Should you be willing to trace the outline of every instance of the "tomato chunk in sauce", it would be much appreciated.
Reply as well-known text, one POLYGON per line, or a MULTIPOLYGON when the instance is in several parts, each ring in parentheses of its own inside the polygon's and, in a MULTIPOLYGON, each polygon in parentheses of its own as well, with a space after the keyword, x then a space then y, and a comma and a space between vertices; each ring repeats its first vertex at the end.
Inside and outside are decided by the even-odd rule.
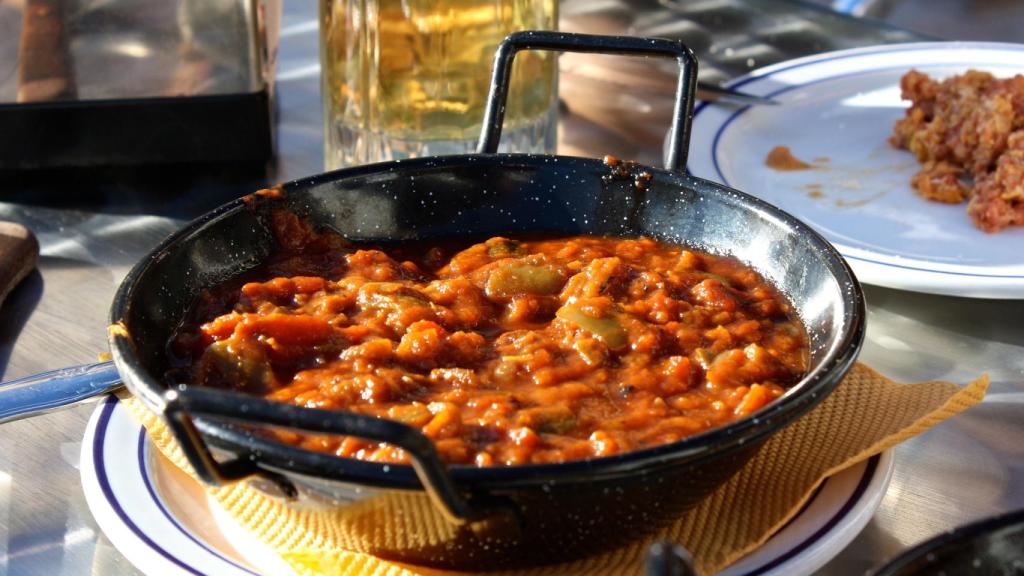
MULTIPOLYGON (((205 299, 170 344, 180 362, 175 380, 238 390, 301 406, 348 411, 401 421, 431 438, 445 462, 486 466, 555 462, 605 456, 679 440, 755 412, 777 398, 806 372, 808 347, 805 331, 785 300, 758 273, 736 261, 645 238, 630 239, 578 236, 540 239, 493 238, 458 250, 451 243, 417 251, 362 248, 321 241, 310 254, 302 254, 303 241, 268 269, 268 279, 244 284, 205 299)), ((370 461, 406 462, 408 457, 397 447, 356 438, 279 432, 278 438, 302 447, 370 461)))

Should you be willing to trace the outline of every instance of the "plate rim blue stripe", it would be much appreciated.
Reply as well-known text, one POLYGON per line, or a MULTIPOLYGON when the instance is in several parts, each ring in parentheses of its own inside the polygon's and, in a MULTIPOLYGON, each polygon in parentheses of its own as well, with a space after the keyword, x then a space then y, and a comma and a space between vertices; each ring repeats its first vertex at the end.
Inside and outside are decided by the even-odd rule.
POLYGON ((259 574, 225 556, 199 539, 182 525, 178 521, 165 506, 156 493, 145 458, 145 449, 147 437, 145 428, 140 428, 137 455, 138 463, 141 475, 148 494, 154 503, 168 521, 187 538, 201 548, 219 559, 252 576, 262 576, 259 574))
MULTIPOLYGON (((857 486, 837 512, 824 524, 799 544, 753 571, 743 576, 758 576, 782 565, 787 561, 797 556, 825 536, 844 518, 848 515, 856 504, 862 498, 874 475, 877 470, 881 456, 877 454, 869 458, 857 486)), ((794 520, 799 516, 794 516, 794 520)))
POLYGON ((114 493, 108 477, 103 450, 109 422, 119 401, 116 397, 110 395, 103 405, 93 441, 93 463, 101 491, 113 510, 122 521, 140 540, 169 561, 195 576, 208 576, 184 561, 170 553, 150 538, 128 515, 114 493))
MULTIPOLYGON (((93 441, 93 462, 104 497, 124 524, 150 548, 185 570, 197 576, 211 576, 186 563, 166 550, 153 540, 133 522, 114 494, 109 481, 103 454, 103 450, 108 434, 108 425, 119 403, 117 397, 109 397, 102 406, 93 441)), ((856 487, 839 509, 811 535, 770 560, 743 574, 743 576, 758 576, 782 565, 805 551, 826 536, 847 516, 861 499, 878 469, 881 455, 876 454, 869 458, 856 487)), ((180 524, 159 500, 152 483, 149 470, 145 465, 145 445, 147 437, 144 429, 140 429, 137 448, 134 452, 148 493, 173 526, 191 541, 216 557, 249 574, 255 576, 259 574, 237 564, 201 542, 180 524)), ((830 479, 826 478, 802 507, 785 525, 794 522, 809 510, 830 479)))

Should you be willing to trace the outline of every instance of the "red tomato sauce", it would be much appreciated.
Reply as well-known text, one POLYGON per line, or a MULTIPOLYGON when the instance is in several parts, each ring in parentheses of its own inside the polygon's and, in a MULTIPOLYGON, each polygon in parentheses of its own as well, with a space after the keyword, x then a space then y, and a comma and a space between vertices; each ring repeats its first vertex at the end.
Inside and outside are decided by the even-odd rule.
MULTIPOLYGON (((807 372, 807 334, 786 301, 760 275, 738 261, 644 238, 629 239, 583 236, 538 239, 494 238, 468 246, 445 243, 433 247, 381 249, 349 245, 336 236, 315 233, 293 216, 278 214, 275 221, 285 249, 265 271, 264 279, 207 293, 170 345, 179 362, 173 381, 232 389, 300 406, 361 413, 406 423, 430 437, 445 462, 485 466, 556 462, 605 456, 676 441, 751 414, 780 396, 807 372)), ((278 432, 278 438, 301 447, 370 461, 407 462, 402 449, 359 438, 278 432)))

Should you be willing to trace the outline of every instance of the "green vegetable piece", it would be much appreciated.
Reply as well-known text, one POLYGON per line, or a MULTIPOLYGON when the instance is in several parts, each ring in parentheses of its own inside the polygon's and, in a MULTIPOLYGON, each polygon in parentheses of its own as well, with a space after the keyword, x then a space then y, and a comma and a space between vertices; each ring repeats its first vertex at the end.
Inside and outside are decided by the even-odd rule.
POLYGON ((528 264, 509 264, 495 268, 489 276, 485 287, 488 297, 494 297, 507 298, 524 294, 547 295, 558 293, 564 284, 564 278, 556 271, 547 267, 528 264))
POLYGON ((505 238, 497 237, 488 240, 484 243, 488 247, 487 252, 488 256, 496 259, 518 257, 526 255, 526 251, 520 242, 505 238))
POLYGON ((521 410, 516 417, 516 425, 528 427, 542 433, 563 434, 575 428, 577 424, 576 417, 567 406, 542 406, 521 410))
POLYGON ((628 345, 628 334, 616 317, 610 316, 599 318, 595 318, 587 314, 577 306, 573 304, 568 304, 558 309, 556 316, 572 323, 593 334, 612 350, 621 350, 628 345))
POLYGON ((705 272, 699 273, 706 278, 714 279, 718 281, 722 284, 728 287, 733 287, 733 284, 731 280, 721 275, 705 272))
POLYGON ((427 297, 414 289, 400 284, 387 282, 368 282, 359 289, 357 301, 361 307, 388 310, 421 306, 430 306, 430 302, 427 297))
POLYGON ((269 362, 262 347, 257 345, 241 346, 236 350, 232 348, 230 340, 222 340, 210 344, 204 352, 201 362, 201 369, 208 375, 213 372, 226 383, 237 389, 255 393, 268 391, 274 388, 275 381, 269 362))
POLYGON ((694 355, 698 363, 702 369, 707 370, 714 360, 713 356, 709 350, 702 348, 698 348, 694 350, 694 355))

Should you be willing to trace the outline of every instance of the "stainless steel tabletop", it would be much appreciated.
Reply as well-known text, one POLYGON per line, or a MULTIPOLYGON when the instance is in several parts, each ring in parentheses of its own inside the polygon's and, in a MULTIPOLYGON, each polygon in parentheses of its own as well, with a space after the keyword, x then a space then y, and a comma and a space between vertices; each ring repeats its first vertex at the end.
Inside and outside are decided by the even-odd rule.
MULTIPOLYGON (((269 182, 286 180, 320 171, 322 162, 315 2, 288 2, 282 24, 278 78, 280 112, 279 159, 270 174, 121 172, 53 175, 42 177, 5 177, 0 185, 0 219, 22 222, 37 232, 43 249, 39 269, 9 296, 0 311, 0 374, 4 380, 62 366, 93 361, 104 350, 107 310, 116 286, 131 265, 161 239, 194 215, 269 182)), ((987 371, 993 382, 984 403, 897 447, 894 478, 875 517, 848 548, 821 570, 822 574, 861 574, 907 547, 954 526, 1003 511, 1024 508, 1024 328, 1024 302, 955 299, 866 286, 868 302, 868 337, 861 359, 888 376, 905 381, 940 379, 963 383, 987 371)), ((0 574, 25 575, 139 574, 104 538, 88 511, 79 481, 78 460, 84 429, 93 405, 83 405, 0 427, 0 574)), ((595 156, 607 153, 657 164, 660 140, 649 136, 629 139, 594 123, 569 114, 561 124, 560 153, 595 156)))

